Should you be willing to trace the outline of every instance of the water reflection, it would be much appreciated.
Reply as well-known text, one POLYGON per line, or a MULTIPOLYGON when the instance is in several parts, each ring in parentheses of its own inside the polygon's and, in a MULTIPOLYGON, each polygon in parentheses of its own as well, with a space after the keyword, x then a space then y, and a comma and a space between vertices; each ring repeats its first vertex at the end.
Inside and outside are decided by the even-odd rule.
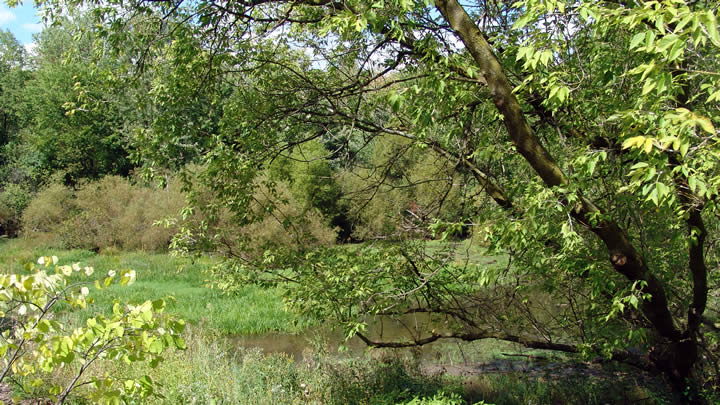
MULTIPOLYGON (((356 337, 344 342, 344 337, 342 329, 329 326, 317 326, 297 335, 285 334, 272 334, 241 336, 235 336, 231 338, 232 346, 240 348, 260 348, 265 354, 272 354, 283 353, 291 357, 296 361, 301 361, 315 353, 321 348, 336 356, 357 356, 370 349, 363 341, 356 337), (337 350, 343 345, 345 350, 337 350)), ((413 336, 417 338, 427 336, 427 332, 433 329, 442 330, 442 323, 432 320, 428 314, 420 313, 407 316, 401 319, 377 318, 372 322, 368 322, 368 329, 364 334, 372 340, 389 341, 411 341, 413 336)), ((447 347, 449 342, 436 342, 420 347, 410 348, 392 349, 393 352, 415 357, 423 361, 438 360, 447 347)))

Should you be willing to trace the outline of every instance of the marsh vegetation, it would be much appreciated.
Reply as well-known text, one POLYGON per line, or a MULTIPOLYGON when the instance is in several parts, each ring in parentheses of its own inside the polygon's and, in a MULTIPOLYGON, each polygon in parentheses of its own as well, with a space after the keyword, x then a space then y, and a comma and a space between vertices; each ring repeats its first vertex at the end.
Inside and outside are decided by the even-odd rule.
POLYGON ((4 320, 2 380, 27 397, 96 402, 339 402, 372 403, 715 401, 720 381, 720 217, 717 203, 720 187, 720 64, 717 2, 701 0, 595 1, 320 0, 219 1, 215 0, 51 0, 33 2, 47 20, 30 53, 9 31, 0 31, 0 230, 4 233, 0 298, 4 320))

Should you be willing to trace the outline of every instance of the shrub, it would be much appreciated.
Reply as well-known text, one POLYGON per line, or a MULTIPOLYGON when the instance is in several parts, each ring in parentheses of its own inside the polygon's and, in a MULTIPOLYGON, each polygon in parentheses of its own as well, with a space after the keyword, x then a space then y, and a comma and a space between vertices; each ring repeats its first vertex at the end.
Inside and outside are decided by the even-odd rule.
POLYGON ((59 184, 51 185, 33 200, 23 216, 23 227, 25 235, 33 237, 43 233, 51 233, 65 248, 83 248, 97 250, 104 250, 116 248, 131 250, 165 250, 176 230, 172 228, 157 227, 152 225, 167 216, 176 214, 184 205, 185 198, 178 185, 174 183, 163 189, 142 185, 131 184, 129 180, 116 176, 107 176, 101 180, 83 185, 75 192, 59 184))
POLYGON ((42 190, 32 199, 22 215, 22 226, 24 234, 43 233, 49 233, 57 230, 59 225, 68 218, 74 215, 76 208, 74 197, 72 191, 60 184, 50 184, 42 190))
POLYGON ((9 183, 5 185, 4 189, 0 194, 0 234, 4 234, 10 236, 15 236, 19 230, 21 217, 23 212, 28 205, 31 199, 31 193, 18 184, 9 183))
POLYGON ((174 237, 173 246, 176 250, 194 251, 223 250, 233 256, 240 254, 244 257, 261 257, 267 248, 282 246, 295 248, 302 247, 325 246, 334 244, 337 237, 337 230, 329 226, 329 220, 317 209, 305 206, 294 197, 286 183, 282 182, 274 183, 271 189, 263 179, 257 187, 246 214, 254 219, 248 223, 243 224, 243 219, 232 215, 226 208, 220 208, 220 203, 209 190, 198 187, 192 195, 192 205, 198 209, 184 221, 180 222, 181 232, 174 237))
POLYGON ((262 186, 256 194, 256 211, 263 211, 267 207, 274 206, 273 213, 264 215, 264 219, 260 222, 242 227, 240 232, 249 237, 253 237, 257 246, 264 246, 270 243, 286 246, 295 246, 301 243, 305 246, 332 245, 336 238, 336 232, 328 226, 328 221, 317 208, 309 207, 303 207, 284 184, 276 184, 275 194, 271 196, 262 186))
POLYGON ((176 215, 184 205, 185 199, 176 184, 172 183, 164 189, 132 184, 126 179, 116 176, 108 176, 97 182, 88 184, 76 192, 76 203, 81 214, 74 217, 74 221, 65 225, 63 232, 75 237, 69 247, 88 247, 100 250, 115 247, 128 250, 163 250, 167 247, 176 229, 152 226, 154 223, 170 215, 176 215))
MULTIPOLYGON (((33 238, 50 235, 60 247, 89 249, 106 252, 118 249, 156 251, 166 250, 180 226, 190 229, 204 228, 205 235, 214 242, 208 246, 239 250, 246 252, 261 250, 268 245, 301 246, 329 245, 335 242, 337 232, 329 226, 329 221, 318 209, 300 204, 284 183, 278 183, 272 193, 265 187, 258 187, 251 209, 260 215, 259 221, 242 227, 224 208, 217 211, 198 210, 182 219, 164 220, 179 215, 186 203, 186 194, 181 191, 180 182, 171 179, 164 188, 132 183, 127 179, 116 176, 108 176, 98 181, 85 184, 73 191, 59 184, 50 185, 31 201, 22 218, 24 236, 33 238), (168 226, 153 226, 162 221, 168 226)), ((196 194, 196 206, 204 207, 218 205, 210 193, 196 194)))
POLYGON ((358 166, 350 170, 346 170, 338 180, 346 199, 353 202, 349 214, 354 225, 353 236, 360 240, 383 239, 400 239, 410 237, 429 237, 427 226, 436 220, 455 222, 463 222, 469 217, 475 215, 476 208, 464 203, 463 194, 471 191, 463 176, 458 174, 449 162, 431 150, 415 148, 408 140, 384 138, 373 141, 370 153, 365 157, 366 167, 358 166))
MULTIPOLYGON (((0 382, 11 382, 23 391, 62 403, 76 396, 95 403, 110 403, 144 398, 155 395, 155 388, 151 377, 147 375, 135 378, 112 375, 93 376, 89 371, 98 359, 112 359, 131 363, 147 361, 156 366, 162 359, 161 354, 169 347, 182 349, 186 346, 181 335, 185 322, 161 316, 165 306, 164 300, 148 301, 136 306, 115 303, 111 316, 98 315, 87 320, 85 325, 75 328, 61 323, 55 315, 60 302, 74 310, 86 308, 90 304, 88 282, 74 282, 80 273, 89 276, 94 272, 91 267, 82 267, 78 264, 59 266, 57 257, 39 258, 40 267, 30 264, 25 265, 25 274, 0 274, 0 315, 4 321, 0 351, 3 359, 0 368, 0 382), (60 383, 50 377, 56 370, 63 370, 69 377, 60 383)), ((127 270, 117 274, 112 270, 104 279, 95 281, 95 288, 102 289, 116 282, 126 286, 135 280, 135 271, 127 270)))

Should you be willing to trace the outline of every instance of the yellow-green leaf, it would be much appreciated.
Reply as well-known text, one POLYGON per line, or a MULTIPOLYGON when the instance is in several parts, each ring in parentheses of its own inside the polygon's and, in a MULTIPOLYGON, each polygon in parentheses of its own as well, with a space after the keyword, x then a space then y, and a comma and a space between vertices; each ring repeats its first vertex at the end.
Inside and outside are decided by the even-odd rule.
POLYGON ((628 149, 634 147, 638 147, 642 146, 645 142, 646 137, 642 136, 634 136, 636 137, 631 137, 627 139, 623 142, 622 147, 624 149, 628 149))
POLYGON ((710 134, 714 134, 715 133, 715 129, 711 121, 706 117, 698 117, 697 116, 696 121, 701 128, 706 132, 710 134))
POLYGON ((651 138, 647 138, 645 141, 644 145, 644 149, 645 153, 649 153, 652 151, 653 145, 653 139, 651 138))

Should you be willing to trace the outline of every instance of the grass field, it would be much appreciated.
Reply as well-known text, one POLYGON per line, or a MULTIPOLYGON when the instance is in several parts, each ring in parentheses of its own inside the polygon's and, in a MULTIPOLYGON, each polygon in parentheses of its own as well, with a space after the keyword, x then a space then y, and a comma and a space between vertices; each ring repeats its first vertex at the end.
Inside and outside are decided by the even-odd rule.
POLYGON ((41 246, 27 247, 20 239, 0 241, 0 268, 20 272, 24 263, 33 262, 40 256, 56 255, 62 264, 80 263, 84 266, 92 266, 96 270, 89 280, 99 279, 111 270, 133 269, 137 272, 137 281, 129 286, 114 285, 101 291, 91 290, 96 303, 87 310, 73 315, 83 319, 96 312, 110 313, 113 302, 137 304, 149 299, 169 298, 167 311, 193 324, 199 324, 220 334, 228 335, 241 334, 259 334, 271 332, 295 333, 307 328, 308 322, 285 310, 279 290, 247 286, 231 295, 207 287, 205 269, 214 264, 213 259, 206 258, 193 262, 187 259, 172 257, 166 254, 152 254, 140 252, 125 252, 109 255, 101 255, 90 251, 46 249, 41 246))

